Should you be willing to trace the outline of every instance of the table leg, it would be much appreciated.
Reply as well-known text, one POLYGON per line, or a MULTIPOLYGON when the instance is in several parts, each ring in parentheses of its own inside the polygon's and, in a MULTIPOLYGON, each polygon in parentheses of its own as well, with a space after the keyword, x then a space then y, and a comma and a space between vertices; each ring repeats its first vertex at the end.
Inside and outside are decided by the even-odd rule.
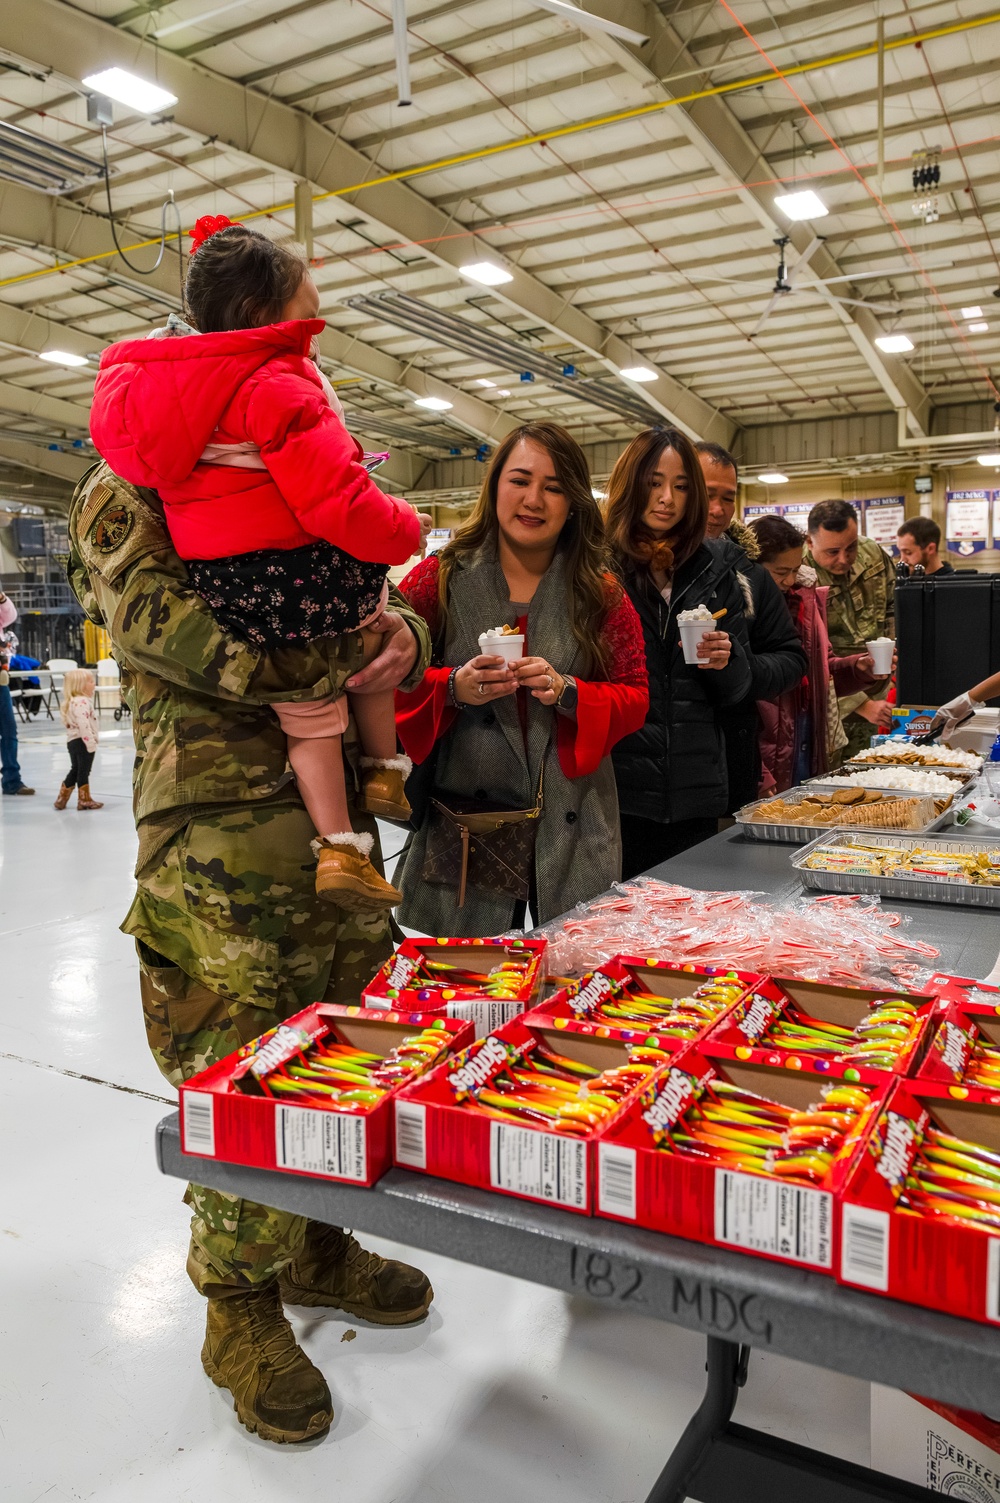
POLYGON ((688 1487, 713 1443, 724 1431, 732 1415, 740 1389, 746 1381, 750 1349, 709 1335, 707 1339, 707 1380, 705 1396, 685 1429, 672 1454, 649 1494, 645 1503, 683 1503, 688 1496, 688 1487))

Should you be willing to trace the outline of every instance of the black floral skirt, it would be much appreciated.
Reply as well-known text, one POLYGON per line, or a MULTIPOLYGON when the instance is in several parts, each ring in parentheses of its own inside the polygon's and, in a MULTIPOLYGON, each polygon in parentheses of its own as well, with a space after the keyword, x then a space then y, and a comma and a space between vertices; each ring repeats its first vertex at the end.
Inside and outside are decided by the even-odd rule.
POLYGON ((281 645, 300 643, 353 631, 378 608, 387 573, 386 565, 361 561, 324 540, 291 550, 268 549, 214 560, 188 560, 187 566, 192 587, 206 601, 220 625, 233 635, 266 649, 281 645))

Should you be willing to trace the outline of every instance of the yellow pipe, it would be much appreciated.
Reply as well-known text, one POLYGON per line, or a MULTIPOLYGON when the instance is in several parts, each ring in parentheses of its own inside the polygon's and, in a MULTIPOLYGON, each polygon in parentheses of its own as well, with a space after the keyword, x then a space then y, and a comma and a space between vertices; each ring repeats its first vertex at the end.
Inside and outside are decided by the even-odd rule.
MULTIPOLYGON (((740 91, 782 78, 787 78, 877 55, 880 46, 877 42, 778 70, 772 69, 762 73, 610 114, 541 131, 510 141, 422 164, 417 164, 337 189, 313 195, 312 202, 317 203, 335 197, 344 197, 367 189, 458 166, 511 151, 661 112, 665 110, 740 91)), ((1000 22, 999 12, 884 41, 885 52, 969 31, 1000 22)), ((119 253, 112 249, 0 280, 0 288, 112 258, 119 253)), ((295 209, 293 200, 242 215, 243 222, 295 209)), ((124 247, 126 253, 160 245, 160 237, 156 236, 124 247)), ((174 231, 164 238, 170 242, 179 238, 174 231)))

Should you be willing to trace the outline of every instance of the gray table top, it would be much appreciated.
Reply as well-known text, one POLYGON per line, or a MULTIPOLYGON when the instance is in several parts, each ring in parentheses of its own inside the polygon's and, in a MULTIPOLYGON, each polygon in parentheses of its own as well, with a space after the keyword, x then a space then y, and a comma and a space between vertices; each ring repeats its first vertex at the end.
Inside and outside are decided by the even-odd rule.
MULTIPOLYGON (((171 1114, 158 1125, 157 1154, 161 1171, 336 1225, 343 1225, 570 1292, 824 1367, 971 1408, 996 1413, 1000 1404, 1000 1330, 840 1287, 823 1275, 408 1172, 393 1169, 371 1190, 305 1176, 249 1168, 181 1155, 177 1115, 171 1114)), ((775 897, 794 896, 802 890, 788 859, 797 847, 748 841, 734 828, 653 869, 650 875, 704 890, 750 889, 775 897)), ((885 906, 912 916, 914 934, 941 947, 939 968, 966 975, 986 976, 996 960, 1000 929, 995 913, 942 905, 892 902, 885 906)))
MULTIPOLYGON (((747 839, 736 827, 713 837, 651 870, 649 875, 701 890, 756 890, 776 899, 806 894, 789 860, 802 847, 747 839)), ((911 917, 910 934, 939 947, 942 955, 933 967, 954 974, 985 978, 996 963, 1000 946, 1000 919, 995 911, 955 905, 884 899, 884 907, 911 917)))
POLYGON ((975 1409, 996 1412, 1000 1396, 1000 1330, 837 1286, 831 1278, 787 1266, 394 1168, 371 1190, 302 1175, 248 1168, 181 1154, 177 1113, 157 1125, 157 1155, 161 1171, 331 1224, 347 1226, 618 1307, 834 1370, 975 1409))

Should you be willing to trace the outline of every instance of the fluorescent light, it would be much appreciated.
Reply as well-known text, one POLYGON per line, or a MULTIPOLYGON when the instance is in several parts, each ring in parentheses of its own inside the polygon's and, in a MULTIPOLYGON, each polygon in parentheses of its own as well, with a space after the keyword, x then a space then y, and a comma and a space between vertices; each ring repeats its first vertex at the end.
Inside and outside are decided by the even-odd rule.
POLYGON ((996 467, 1000 468, 1000 453, 996 452, 984 453, 977 456, 977 463, 985 467, 996 467))
POLYGON ((155 114, 177 103, 177 97, 161 87, 118 67, 112 67, 82 79, 85 86, 143 114, 155 114))
POLYGON ((466 265, 459 268, 460 274, 485 286, 498 286, 514 280, 512 274, 496 264, 488 262, 481 262, 466 265))
POLYGON ((777 471, 763 472, 757 477, 759 483, 767 485, 771 485, 788 483, 788 477, 782 473, 777 471))
POLYGON ((979 306, 969 306, 961 308, 961 316, 967 320, 978 319, 982 317, 982 308, 979 306))
POLYGON ((640 383, 652 382, 658 379, 658 373, 647 366, 638 366, 620 369, 620 374, 624 379, 640 383))
POLYGON ((88 364, 87 357, 79 354, 57 350, 48 350, 39 353, 39 358, 52 363, 72 367, 80 367, 88 364))
POLYGON ((502 398, 508 398, 511 394, 510 389, 498 388, 498 396, 502 398))
POLYGON ((968 332, 973 334, 986 333, 989 329, 989 324, 985 321, 973 322, 968 325, 968 332))
POLYGON ((774 200, 775 207, 792 221, 809 220, 825 216, 830 212, 818 195, 813 190, 809 189, 804 191, 776 196, 774 200))
POLYGON ((433 396, 426 396, 421 398, 415 399, 415 405, 428 410, 436 412, 443 412, 451 409, 453 405, 451 402, 439 397, 433 396))
POLYGON ((482 388, 489 389, 496 389, 496 384, 490 380, 485 378, 476 378, 476 384, 482 388))
POLYGON ((879 349, 886 353, 904 353, 914 349, 913 343, 907 335, 900 333, 876 337, 875 343, 879 349))

